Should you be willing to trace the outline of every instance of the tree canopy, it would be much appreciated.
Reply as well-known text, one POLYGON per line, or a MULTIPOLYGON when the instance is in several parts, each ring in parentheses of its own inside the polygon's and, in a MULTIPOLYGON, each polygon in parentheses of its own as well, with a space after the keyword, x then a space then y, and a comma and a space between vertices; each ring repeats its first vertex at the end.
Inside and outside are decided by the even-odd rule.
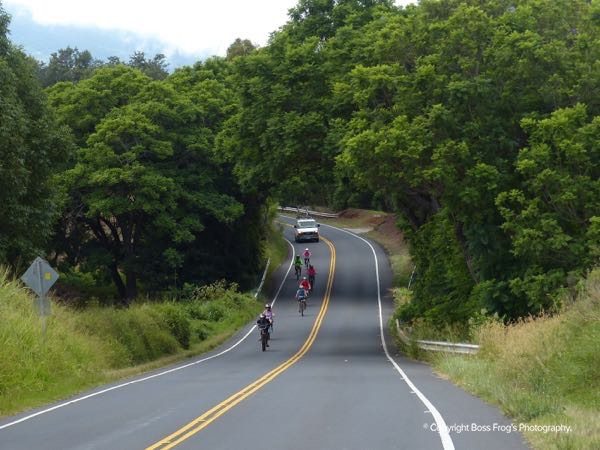
POLYGON ((0 72, 1 76, 0 133, 2 200, 8 212, 1 219, 0 258, 9 259, 47 242, 57 261, 110 275, 123 300, 133 297, 140 286, 146 293, 183 282, 203 282, 223 278, 249 283, 260 262, 265 211, 270 201, 381 208, 398 214, 417 270, 412 302, 402 309, 400 318, 409 321, 421 316, 437 325, 463 321, 485 309, 508 320, 556 308, 560 291, 571 288, 600 259, 600 19, 600 3, 583 0, 425 0, 402 9, 389 0, 301 0, 289 12, 289 20, 259 49, 248 40, 236 39, 223 58, 215 57, 168 74, 164 54, 150 59, 136 51, 126 65, 115 57, 102 64, 77 48, 60 50, 44 68, 50 109, 35 78, 35 65, 6 39, 7 16, 0 13, 0 72))
POLYGON ((424 315, 439 323, 464 319, 482 308, 512 318, 554 307, 557 298, 555 293, 597 263, 598 173, 598 137, 594 132, 598 114, 599 25, 597 2, 533 0, 511 1, 425 1, 400 9, 388 2, 302 0, 290 12, 290 21, 271 37, 269 45, 237 63, 241 111, 227 123, 221 142, 224 153, 231 155, 243 187, 272 193, 284 201, 384 208, 399 213, 418 272, 413 303, 404 310, 405 320, 424 315))
POLYGON ((165 79, 168 75, 168 63, 165 54, 157 54, 151 58, 147 57, 143 51, 136 51, 130 56, 129 61, 122 61, 118 56, 109 56, 106 61, 94 59, 90 51, 86 50, 81 51, 76 47, 67 47, 51 54, 48 63, 38 62, 38 76, 43 87, 49 87, 61 82, 70 82, 75 83, 90 77, 95 73, 96 69, 120 65, 124 65, 138 69, 147 76, 155 80, 165 79))
MULTIPOLYGON (((68 221, 63 224, 63 233, 84 228, 77 236, 86 236, 75 251, 77 255, 92 253, 90 247, 96 248, 93 258, 103 260, 123 300, 137 296, 137 281, 142 280, 147 288, 157 288, 193 260, 197 263, 195 276, 189 269, 178 275, 181 281, 210 281, 216 272, 222 274, 233 255, 227 255, 219 265, 219 257, 210 258, 207 249, 213 246, 203 239, 217 228, 227 230, 218 232, 222 237, 239 231, 235 226, 242 218, 245 206, 238 200, 234 182, 224 166, 214 157, 213 142, 221 123, 233 106, 233 94, 223 81, 212 76, 195 82, 193 75, 204 70, 200 64, 194 69, 181 71, 165 81, 152 81, 136 69, 119 66, 99 70, 90 78, 74 85, 56 85, 51 91, 51 100, 62 121, 71 124, 80 147, 73 167, 61 174, 60 181, 69 198, 68 221), (202 254, 206 261, 195 261, 202 254)), ((244 243, 260 255, 257 244, 244 243)), ((234 248, 242 243, 229 236, 234 248)), ((235 272, 231 276, 239 279, 239 273, 235 272)))
POLYGON ((9 262, 13 264, 27 264, 32 255, 41 250, 51 233, 51 227, 59 213, 52 178, 66 160, 71 149, 66 129, 57 125, 54 116, 48 108, 45 96, 36 79, 36 63, 11 43, 7 37, 9 18, 0 6, 0 202, 2 209, 0 216, 0 262, 9 262))

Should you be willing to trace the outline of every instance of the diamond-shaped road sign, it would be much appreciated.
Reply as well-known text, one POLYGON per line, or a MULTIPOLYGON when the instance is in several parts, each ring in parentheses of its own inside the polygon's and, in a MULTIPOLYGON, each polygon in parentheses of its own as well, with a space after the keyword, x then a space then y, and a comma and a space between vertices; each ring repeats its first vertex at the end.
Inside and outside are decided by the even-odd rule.
POLYGON ((41 257, 37 257, 21 278, 22 281, 36 293, 39 297, 43 297, 49 290, 59 277, 58 273, 43 259, 41 257))

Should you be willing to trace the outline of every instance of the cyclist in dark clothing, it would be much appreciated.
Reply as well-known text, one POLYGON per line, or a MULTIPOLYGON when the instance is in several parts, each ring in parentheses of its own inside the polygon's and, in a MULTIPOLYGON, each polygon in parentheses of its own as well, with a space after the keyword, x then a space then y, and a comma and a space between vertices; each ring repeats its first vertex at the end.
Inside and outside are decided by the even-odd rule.
POLYGON ((266 330, 267 336, 267 347, 269 346, 268 342, 269 338, 269 334, 268 330, 271 324, 270 320, 264 315, 266 314, 261 314, 259 318, 256 322, 260 333, 262 330, 266 330))

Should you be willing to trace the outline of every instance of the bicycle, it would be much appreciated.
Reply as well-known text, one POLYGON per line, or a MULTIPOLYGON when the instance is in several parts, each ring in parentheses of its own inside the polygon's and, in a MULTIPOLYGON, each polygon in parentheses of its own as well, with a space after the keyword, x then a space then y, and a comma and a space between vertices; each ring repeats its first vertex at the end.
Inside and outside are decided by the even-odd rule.
POLYGON ((299 278, 300 280, 301 272, 301 266, 297 265, 295 267, 295 274, 298 282, 299 278))
POLYGON ((306 308, 307 304, 306 303, 306 298, 301 298, 298 300, 299 304, 299 313, 302 315, 300 316, 304 316, 304 312, 306 308))
POLYGON ((305 257, 304 260, 305 267, 309 268, 308 267, 310 263, 310 257, 305 257))
POLYGON ((269 336, 268 327, 264 327, 266 328, 261 328, 260 333, 261 339, 261 346, 263 353, 268 345, 269 336))
POLYGON ((315 275, 309 275, 308 278, 311 288, 311 292, 314 288, 315 278, 315 275))

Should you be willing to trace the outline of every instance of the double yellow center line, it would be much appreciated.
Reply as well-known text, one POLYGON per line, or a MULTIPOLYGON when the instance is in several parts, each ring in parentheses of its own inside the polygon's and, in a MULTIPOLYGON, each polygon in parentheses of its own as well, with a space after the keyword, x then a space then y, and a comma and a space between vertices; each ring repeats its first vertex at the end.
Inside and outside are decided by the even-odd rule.
POLYGON ((165 437, 155 444, 145 450, 155 450, 159 449, 163 450, 170 449, 181 443, 199 432, 239 403, 260 389, 278 376, 302 358, 308 351, 314 342, 326 314, 331 293, 334 275, 336 256, 335 248, 331 242, 322 237, 320 238, 330 247, 331 255, 328 279, 326 289, 321 308, 307 339, 299 350, 289 359, 274 369, 264 375, 246 387, 239 391, 201 415, 170 435, 165 437))

